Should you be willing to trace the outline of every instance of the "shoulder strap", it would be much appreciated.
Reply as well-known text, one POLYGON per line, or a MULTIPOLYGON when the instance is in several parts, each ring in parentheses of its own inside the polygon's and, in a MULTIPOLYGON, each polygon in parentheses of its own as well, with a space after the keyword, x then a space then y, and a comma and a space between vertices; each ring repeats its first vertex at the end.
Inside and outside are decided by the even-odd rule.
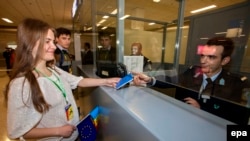
POLYGON ((64 54, 63 50, 60 50, 60 62, 59 64, 61 67, 64 61, 64 54))
POLYGON ((60 67, 61 67, 64 61, 64 55, 62 50, 60 49, 58 49, 60 48, 56 46, 57 48, 56 47, 55 53, 56 55, 60 55, 60 57, 58 61, 59 68, 60 67))

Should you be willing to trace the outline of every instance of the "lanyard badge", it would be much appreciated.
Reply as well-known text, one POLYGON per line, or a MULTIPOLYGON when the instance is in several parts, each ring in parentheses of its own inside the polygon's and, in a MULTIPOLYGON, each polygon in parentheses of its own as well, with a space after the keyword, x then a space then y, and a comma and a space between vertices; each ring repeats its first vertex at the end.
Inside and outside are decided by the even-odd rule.
POLYGON ((72 119, 74 114, 73 113, 73 108, 71 104, 69 102, 67 97, 66 90, 65 90, 63 85, 59 77, 52 71, 52 74, 56 77, 57 81, 55 81, 50 78, 44 74, 40 72, 40 71, 35 68, 35 72, 36 70, 37 72, 42 74, 49 80, 60 90, 62 94, 65 99, 67 105, 65 106, 65 110, 66 116, 68 121, 72 119))
POLYGON ((73 108, 71 104, 67 104, 65 107, 65 111, 66 115, 68 121, 72 119, 74 116, 73 112, 73 108))

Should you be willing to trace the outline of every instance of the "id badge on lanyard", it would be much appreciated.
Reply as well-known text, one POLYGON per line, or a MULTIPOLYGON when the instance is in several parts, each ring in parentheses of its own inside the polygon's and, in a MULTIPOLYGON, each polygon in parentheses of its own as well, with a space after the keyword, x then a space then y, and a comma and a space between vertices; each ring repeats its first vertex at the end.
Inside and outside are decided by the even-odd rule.
POLYGON ((70 120, 73 119, 74 116, 73 109, 72 105, 69 103, 65 106, 65 111, 67 119, 68 122, 70 120))
POLYGON ((67 105, 65 106, 65 110, 66 116, 68 121, 72 119, 73 119, 74 116, 73 109, 72 105, 68 102, 68 99, 66 94, 66 90, 65 90, 60 78, 52 71, 52 74, 56 77, 57 81, 52 80, 51 78, 46 75, 42 73, 38 70, 35 68, 35 71, 42 74, 56 86, 61 92, 66 101, 67 105))

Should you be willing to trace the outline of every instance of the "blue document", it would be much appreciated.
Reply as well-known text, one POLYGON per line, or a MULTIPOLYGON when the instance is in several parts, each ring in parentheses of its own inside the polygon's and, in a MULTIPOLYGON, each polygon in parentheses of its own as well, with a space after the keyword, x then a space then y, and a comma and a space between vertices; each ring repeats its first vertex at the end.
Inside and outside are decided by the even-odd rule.
POLYGON ((128 74, 119 81, 116 86, 116 89, 119 89, 133 80, 133 75, 130 73, 128 74))

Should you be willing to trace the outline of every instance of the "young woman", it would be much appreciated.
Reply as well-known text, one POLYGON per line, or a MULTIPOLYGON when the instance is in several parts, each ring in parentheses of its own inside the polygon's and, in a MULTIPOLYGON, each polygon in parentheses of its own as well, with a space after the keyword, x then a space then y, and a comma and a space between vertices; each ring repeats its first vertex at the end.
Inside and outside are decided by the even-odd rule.
POLYGON ((6 89, 6 97, 8 101, 7 108, 7 128, 9 138, 14 139, 32 138, 46 140, 58 140, 62 137, 64 141, 73 141, 78 137, 78 133, 76 129, 75 124, 79 121, 79 117, 76 104, 71 90, 77 87, 88 87, 105 85, 113 88, 120 79, 120 78, 99 79, 78 77, 62 70, 54 65, 54 52, 56 48, 54 44, 55 36, 55 31, 51 26, 41 20, 33 19, 25 19, 18 27, 17 33, 18 45, 16 49, 16 57, 12 75, 6 89))

